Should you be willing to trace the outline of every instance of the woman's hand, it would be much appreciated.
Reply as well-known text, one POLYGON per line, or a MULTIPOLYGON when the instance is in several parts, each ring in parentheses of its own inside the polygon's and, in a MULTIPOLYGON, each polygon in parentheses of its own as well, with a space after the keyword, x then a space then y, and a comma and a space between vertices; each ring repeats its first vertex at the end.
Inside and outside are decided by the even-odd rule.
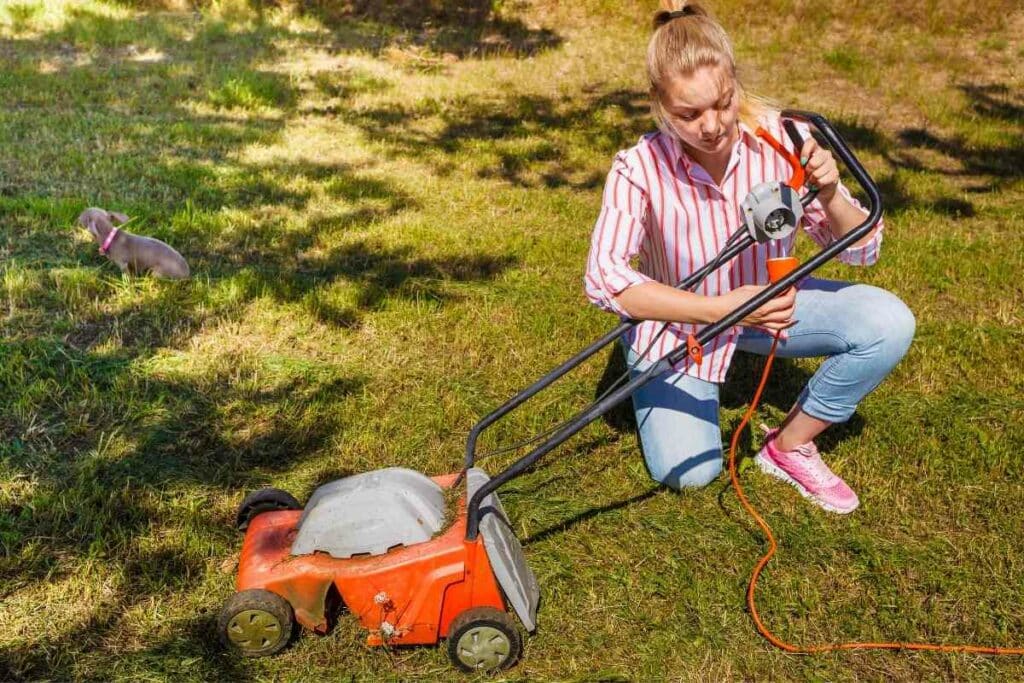
MULTIPOLYGON (((742 326, 757 327, 773 331, 782 330, 794 324, 792 317, 795 311, 796 287, 791 287, 784 292, 770 300, 741 320, 738 324, 742 326)), ((767 288, 768 286, 744 285, 718 297, 721 301, 724 310, 721 317, 735 309, 767 288)))
POLYGON ((813 137, 808 137, 801 150, 801 163, 804 167, 806 172, 805 183, 809 186, 813 186, 819 188, 819 197, 824 203, 828 203, 835 195, 840 176, 837 164, 830 151, 820 146, 813 137))

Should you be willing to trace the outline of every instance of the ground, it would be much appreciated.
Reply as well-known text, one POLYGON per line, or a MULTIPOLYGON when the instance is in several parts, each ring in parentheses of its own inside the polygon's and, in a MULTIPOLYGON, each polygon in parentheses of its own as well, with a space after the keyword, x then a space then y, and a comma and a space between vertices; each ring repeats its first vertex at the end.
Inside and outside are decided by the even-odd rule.
MULTIPOLYGON (((468 430, 479 418, 615 323, 582 297, 582 269, 611 156, 650 129, 642 60, 654 5, 599 0, 405 3, 253 2, 53 2, 0 4, 0 591, 0 679, 190 680, 455 679, 442 649, 371 650, 345 613, 326 637, 304 634, 274 659, 240 660, 224 652, 213 634, 217 611, 232 591, 240 537, 232 529, 234 510, 246 491, 271 484, 305 499, 318 485, 348 473, 400 464, 434 475, 458 469, 468 430), (73 222, 91 204, 133 215, 133 229, 169 241, 189 259, 194 277, 183 284, 123 278, 73 222)), ((829 430, 819 446, 861 496, 862 509, 842 518, 813 509, 792 490, 751 470, 744 484, 779 536, 782 549, 759 586, 763 617, 782 637, 801 642, 872 638, 1024 645, 1024 468, 1022 273, 1024 266, 1024 100, 1022 93, 1024 14, 1015 0, 898 3, 723 0, 709 6, 733 35, 742 77, 751 90, 832 119, 882 187, 888 223, 882 261, 868 270, 830 263, 823 274, 887 287, 908 302, 919 322, 910 354, 847 424, 829 430)), ((543 590, 538 630, 509 679, 831 680, 1022 679, 1024 660, 959 655, 858 653, 796 658, 758 638, 743 603, 747 577, 765 542, 722 480, 704 490, 679 494, 654 486, 644 468, 628 409, 589 428, 501 493, 543 590)), ((608 351, 487 433, 484 450, 524 438, 572 415, 623 369, 619 357, 608 351)), ((758 420, 777 421, 817 364, 779 363, 758 420)), ((723 430, 729 435, 753 389, 760 360, 739 357, 724 391, 723 430)), ((493 471, 511 460, 503 454, 483 463, 493 471)))

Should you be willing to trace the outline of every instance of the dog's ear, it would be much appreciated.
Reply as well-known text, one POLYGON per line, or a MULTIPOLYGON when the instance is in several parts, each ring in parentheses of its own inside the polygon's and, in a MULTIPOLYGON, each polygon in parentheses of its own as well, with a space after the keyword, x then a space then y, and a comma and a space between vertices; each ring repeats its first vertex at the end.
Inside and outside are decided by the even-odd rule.
POLYGON ((129 217, 123 213, 117 212, 112 212, 108 211, 107 214, 111 221, 116 225, 121 225, 129 221, 129 217))
POLYGON ((98 229, 95 223, 96 219, 93 215, 88 215, 80 219, 80 224, 92 235, 94 239, 99 240, 100 238, 98 229))

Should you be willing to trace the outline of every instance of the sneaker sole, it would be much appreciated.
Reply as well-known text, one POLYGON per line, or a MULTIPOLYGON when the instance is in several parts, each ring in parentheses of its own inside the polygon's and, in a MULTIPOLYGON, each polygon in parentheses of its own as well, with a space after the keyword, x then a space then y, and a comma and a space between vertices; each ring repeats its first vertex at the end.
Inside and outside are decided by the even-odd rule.
POLYGON ((754 458, 762 472, 788 483, 794 487, 804 498, 809 500, 827 511, 839 514, 848 514, 854 511, 859 506, 859 502, 851 508, 840 508, 823 501, 807 490, 803 485, 762 455, 759 454, 754 458))

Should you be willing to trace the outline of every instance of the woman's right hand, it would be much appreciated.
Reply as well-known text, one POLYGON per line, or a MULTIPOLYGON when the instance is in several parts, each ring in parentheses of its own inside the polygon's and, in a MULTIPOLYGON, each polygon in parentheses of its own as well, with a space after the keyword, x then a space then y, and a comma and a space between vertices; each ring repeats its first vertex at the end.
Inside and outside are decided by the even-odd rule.
MULTIPOLYGON (((773 331, 781 330, 791 326, 795 322, 792 318, 795 311, 796 287, 790 287, 786 291, 767 302, 741 320, 738 324, 742 326, 757 327, 773 331)), ((723 305, 722 317, 765 290, 769 286, 745 285, 732 290, 719 297, 723 305)))

